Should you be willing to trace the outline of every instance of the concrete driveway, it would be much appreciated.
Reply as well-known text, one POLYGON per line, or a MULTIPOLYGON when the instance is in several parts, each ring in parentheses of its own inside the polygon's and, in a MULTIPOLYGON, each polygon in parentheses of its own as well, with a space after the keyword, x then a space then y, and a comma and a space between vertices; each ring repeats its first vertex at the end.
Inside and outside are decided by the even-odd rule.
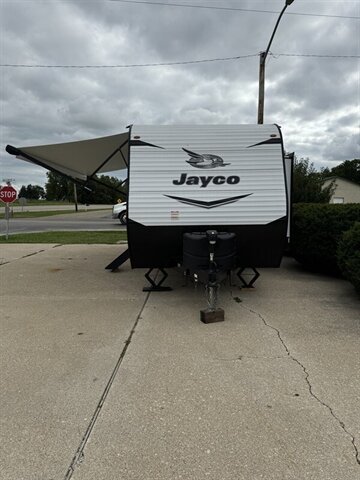
POLYGON ((305 272, 291 259, 285 259, 281 269, 262 270, 255 289, 247 290, 227 285, 221 288, 220 303, 225 310, 225 322, 205 325, 199 321, 199 310, 206 305, 202 287, 185 286, 179 272, 171 271, 167 282, 175 290, 161 293, 142 293, 143 271, 132 271, 127 263, 119 272, 112 273, 103 269, 121 251, 121 246, 67 245, 10 245, 1 246, 1 315, 0 319, 1 365, 0 390, 0 478, 6 480, 111 480, 126 479, 297 480, 356 480, 360 478, 360 302, 351 285, 345 281, 305 272))

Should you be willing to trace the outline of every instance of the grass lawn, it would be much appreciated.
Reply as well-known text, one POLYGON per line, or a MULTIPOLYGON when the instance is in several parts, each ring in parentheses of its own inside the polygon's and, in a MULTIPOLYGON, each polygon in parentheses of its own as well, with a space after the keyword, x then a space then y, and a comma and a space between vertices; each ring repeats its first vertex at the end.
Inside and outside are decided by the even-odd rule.
POLYGON ((5 235, 0 235, 0 244, 21 243, 34 243, 85 244, 115 244, 121 241, 127 241, 127 231, 75 231, 77 232, 69 231, 61 231, 57 232, 53 232, 30 233, 18 234, 10 234, 7 241, 5 235))

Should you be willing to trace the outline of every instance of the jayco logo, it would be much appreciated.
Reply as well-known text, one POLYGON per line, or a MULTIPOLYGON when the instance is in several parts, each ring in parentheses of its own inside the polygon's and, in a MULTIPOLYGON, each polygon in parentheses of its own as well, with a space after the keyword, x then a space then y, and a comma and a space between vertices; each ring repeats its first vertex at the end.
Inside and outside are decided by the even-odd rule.
MULTIPOLYGON (((174 185, 200 185, 200 188, 205 188, 211 183, 218 185, 222 185, 226 183, 230 185, 234 185, 240 183, 240 177, 235 175, 227 177, 221 175, 215 176, 189 176, 185 173, 181 173, 180 178, 172 181, 174 185)), ((195 168, 207 169, 211 169, 219 167, 224 167, 231 164, 229 163, 224 163, 223 159, 219 156, 210 154, 198 154, 190 151, 183 148, 183 149, 190 157, 190 159, 185 161, 195 168)))
POLYGON ((224 163, 223 159, 219 156, 210 154, 198 154, 190 151, 184 148, 182 148, 190 157, 190 159, 185 161, 192 166, 198 168, 207 169, 211 169, 219 167, 223 167, 231 164, 229 163, 224 163))

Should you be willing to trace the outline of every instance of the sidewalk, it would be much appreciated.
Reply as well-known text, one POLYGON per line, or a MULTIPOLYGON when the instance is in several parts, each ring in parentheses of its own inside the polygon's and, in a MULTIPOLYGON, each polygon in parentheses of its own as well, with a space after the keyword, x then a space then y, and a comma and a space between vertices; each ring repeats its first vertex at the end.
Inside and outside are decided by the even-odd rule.
POLYGON ((172 270, 166 283, 175 289, 170 292, 143 294, 144 271, 132 270, 126 263, 119 272, 112 273, 103 269, 121 250, 121 246, 68 245, 12 245, 1 246, 2 264, 0 270, 1 302, 0 332, 1 352, 0 402, 1 406, 0 447, 0 480, 163 480, 261 480, 357 480, 360 476, 360 302, 351 285, 344 281, 302 271, 293 260, 285 258, 281 269, 262 270, 255 289, 247 290, 226 286, 221 289, 220 304, 225 310, 225 322, 205 325, 199 321, 199 310, 206 305, 202 288, 184 287, 181 275, 172 270))

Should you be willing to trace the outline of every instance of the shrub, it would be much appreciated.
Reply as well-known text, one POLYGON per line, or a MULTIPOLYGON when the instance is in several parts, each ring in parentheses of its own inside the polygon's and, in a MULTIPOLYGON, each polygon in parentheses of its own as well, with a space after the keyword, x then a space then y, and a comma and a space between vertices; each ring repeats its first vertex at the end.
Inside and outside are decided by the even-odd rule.
POLYGON ((355 221, 360 220, 360 204, 297 204, 293 206, 292 230, 291 235, 291 251, 295 259, 311 270, 335 274, 340 274, 340 270, 337 264, 337 247, 343 232, 351 228, 355 221))
POLYGON ((347 278, 355 287, 358 293, 360 293, 360 222, 356 222, 348 231, 344 232, 338 246, 337 253, 338 265, 345 278, 347 278))

